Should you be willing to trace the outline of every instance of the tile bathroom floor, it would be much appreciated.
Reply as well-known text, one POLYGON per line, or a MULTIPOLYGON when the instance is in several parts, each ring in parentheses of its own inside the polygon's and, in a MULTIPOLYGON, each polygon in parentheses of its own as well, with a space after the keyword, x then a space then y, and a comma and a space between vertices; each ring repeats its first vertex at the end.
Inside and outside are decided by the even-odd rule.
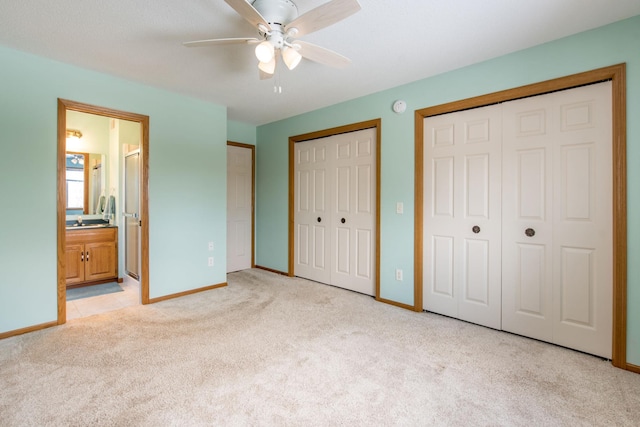
POLYGON ((118 292, 81 299, 71 301, 67 301, 66 312, 67 310, 67 320, 75 319, 103 313, 110 311, 140 304, 140 286, 138 281, 128 276, 124 276, 123 281, 120 285, 123 289, 123 292, 118 292))

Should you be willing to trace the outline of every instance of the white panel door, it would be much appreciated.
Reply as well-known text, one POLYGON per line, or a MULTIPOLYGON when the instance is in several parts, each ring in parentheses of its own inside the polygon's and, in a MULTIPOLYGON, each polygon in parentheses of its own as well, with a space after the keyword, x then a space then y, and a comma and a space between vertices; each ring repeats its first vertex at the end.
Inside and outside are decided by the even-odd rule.
POLYGON ((370 295, 375 295, 375 201, 376 129, 368 129, 295 144, 294 155, 295 192, 294 245, 294 275, 370 295))
POLYGON ((424 221, 424 306, 427 310, 498 329, 501 321, 501 211, 500 207, 501 175, 501 121, 500 106, 491 106, 482 108, 425 118, 424 151, 425 174, 424 221))
POLYGON ((322 140, 309 141, 295 144, 294 156, 295 187, 294 236, 295 251, 294 260, 294 274, 308 279, 324 283, 330 283, 331 273, 330 263, 331 255, 330 233, 329 228, 331 224, 331 212, 328 207, 329 198, 327 193, 332 175, 329 171, 329 156, 326 142, 322 140))
POLYGON ((338 135, 329 138, 333 160, 334 186, 333 191, 332 216, 334 233, 333 248, 333 263, 331 284, 337 286, 370 295, 375 295, 374 269, 375 215, 375 145, 376 129, 369 129, 338 135))
POLYGON ((504 103, 503 118, 503 229, 503 286, 502 329, 551 343, 553 335, 552 304, 553 279, 552 275, 553 255, 553 190, 552 171, 553 157, 551 127, 552 111, 540 96, 504 103))
POLYGON ((253 207, 252 184, 252 149, 235 146, 227 146, 227 272, 237 271, 252 268, 252 213, 253 207))
POLYGON ((554 279, 554 343, 611 359, 613 293, 612 286, 613 268, 612 241, 612 123, 611 82, 602 83, 555 94, 555 105, 559 125, 558 134, 563 136, 554 147, 554 251, 556 255, 553 273, 554 279))
POLYGON ((504 134, 503 249, 504 253, 503 296, 503 329, 551 342, 607 358, 611 358, 612 302, 612 247, 611 82, 597 84, 504 104, 504 134))

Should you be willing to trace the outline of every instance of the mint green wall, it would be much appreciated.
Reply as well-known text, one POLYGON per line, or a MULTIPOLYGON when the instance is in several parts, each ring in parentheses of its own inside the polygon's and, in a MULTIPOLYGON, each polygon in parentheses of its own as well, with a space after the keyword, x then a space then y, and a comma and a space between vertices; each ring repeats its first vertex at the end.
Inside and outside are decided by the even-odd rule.
POLYGON ((257 264, 287 272, 287 241, 288 137, 305 133, 376 118, 382 118, 381 229, 381 298, 413 305, 414 177, 414 110, 625 62, 627 66, 628 135, 628 241, 628 362, 640 365, 640 213, 640 169, 633 166, 640 164, 640 97, 640 16, 621 22, 406 85, 281 121, 258 127, 258 144, 257 167, 258 173, 257 264), (404 99, 408 105, 407 113, 396 115, 390 109, 395 99, 404 99), (396 281, 394 275, 395 268, 404 269, 404 282, 396 281), (404 202, 404 215, 395 214, 397 201, 404 202))
POLYGON ((57 97, 150 116, 149 204, 150 214, 150 294, 152 298, 226 282, 226 107, 212 104, 5 48, 0 46, 0 198, 0 333, 57 320, 56 271, 56 169, 57 97), (215 267, 207 267, 208 241, 215 241, 215 267))
POLYGON ((229 120, 227 122, 227 137, 229 141, 253 145, 256 145, 256 127, 252 125, 240 122, 229 120))

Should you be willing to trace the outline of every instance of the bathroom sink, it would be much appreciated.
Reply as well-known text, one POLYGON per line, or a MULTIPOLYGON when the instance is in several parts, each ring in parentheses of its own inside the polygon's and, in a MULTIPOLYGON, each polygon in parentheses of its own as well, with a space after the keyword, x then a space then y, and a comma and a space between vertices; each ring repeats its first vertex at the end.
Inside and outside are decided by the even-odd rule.
POLYGON ((110 224, 84 224, 82 225, 78 225, 66 226, 66 229, 77 229, 96 228, 102 228, 107 226, 110 224))

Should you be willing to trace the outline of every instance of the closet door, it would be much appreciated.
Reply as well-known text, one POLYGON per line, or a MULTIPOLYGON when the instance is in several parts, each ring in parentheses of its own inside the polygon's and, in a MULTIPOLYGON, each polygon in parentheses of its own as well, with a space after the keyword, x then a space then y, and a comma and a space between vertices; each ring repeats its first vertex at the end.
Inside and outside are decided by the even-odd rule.
POLYGON ((295 248, 294 271, 295 275, 323 283, 331 283, 331 270, 330 266, 331 254, 331 233, 328 228, 332 226, 331 212, 328 205, 330 198, 327 194, 333 174, 329 172, 329 160, 326 141, 319 140, 297 143, 294 150, 295 160, 294 166, 295 176, 295 213, 294 240, 295 248))
POLYGON ((501 210, 500 206, 501 176, 501 122, 500 105, 481 108, 426 118, 424 126, 425 132, 424 151, 425 176, 424 219, 424 306, 427 310, 498 329, 501 321, 501 210))
POLYGON ((607 82, 504 104, 504 157, 503 248, 504 252, 503 295, 503 329, 551 342, 607 358, 611 358, 612 300, 612 236, 611 83, 607 82))
POLYGON ((294 144, 294 172, 295 176, 294 275, 370 295, 375 295, 374 269, 375 265, 375 183, 376 129, 367 129, 294 144))
POLYGON ((553 299, 553 179, 553 137, 550 132, 552 114, 551 107, 539 97, 532 97, 503 104, 503 160, 503 244, 503 291, 502 324, 503 330, 550 342, 553 337, 552 303, 553 299))
POLYGON ((554 270, 554 343, 611 359, 612 355, 613 260, 612 143, 612 122, 611 81, 564 92, 557 93, 557 113, 560 118, 560 132, 563 136, 561 142, 554 147, 554 157, 558 160, 554 165, 554 186, 555 192, 554 215, 554 248, 557 254, 554 270))
POLYGON ((334 182, 332 206, 333 242, 333 263, 331 284, 337 286, 370 295, 375 294, 373 273, 374 269, 375 215, 375 129, 369 129, 338 135, 327 138, 333 160, 332 170, 334 175, 334 182))

